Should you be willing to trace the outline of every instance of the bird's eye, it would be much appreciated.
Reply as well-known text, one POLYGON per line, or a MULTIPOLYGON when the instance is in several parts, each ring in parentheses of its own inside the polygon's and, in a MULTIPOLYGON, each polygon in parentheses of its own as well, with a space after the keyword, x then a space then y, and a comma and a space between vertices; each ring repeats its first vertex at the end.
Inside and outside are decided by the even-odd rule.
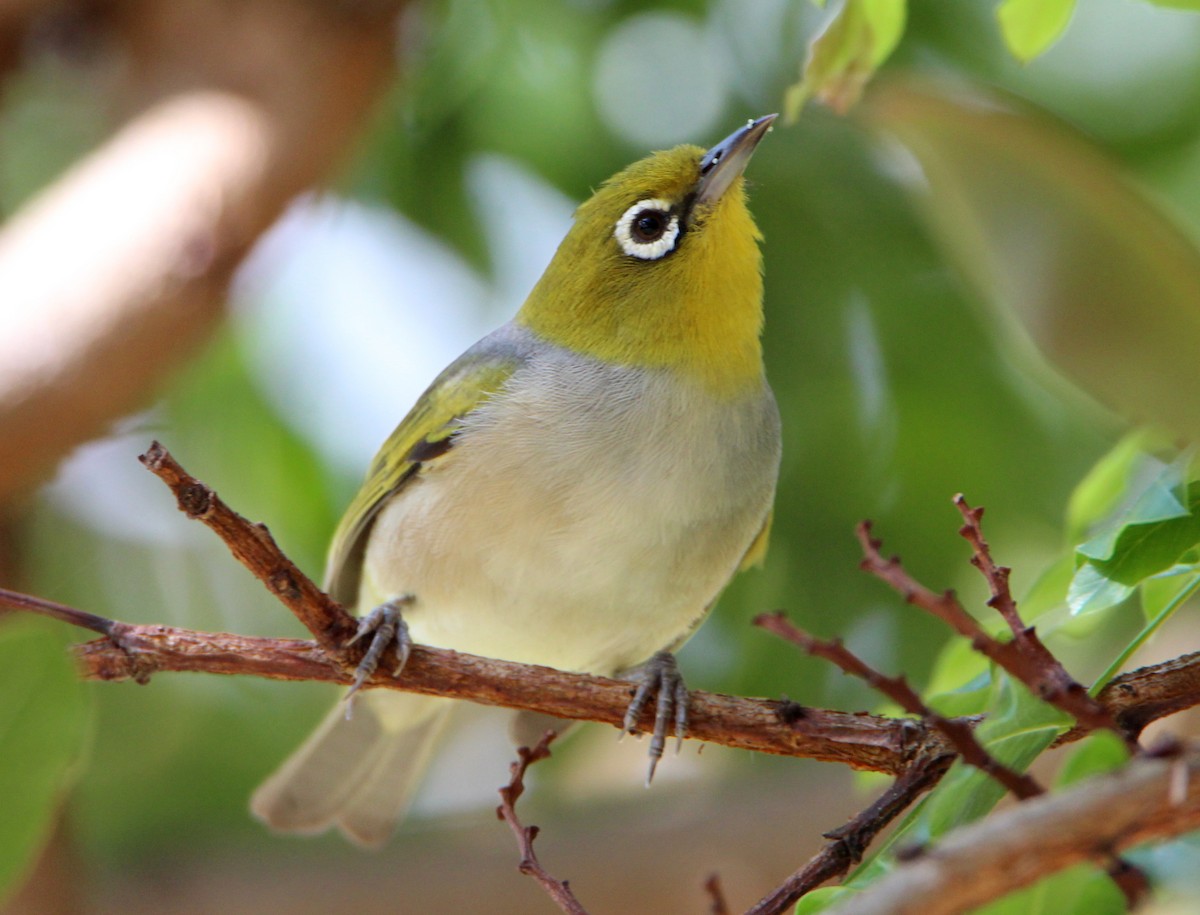
POLYGON ((657 260, 675 248, 679 235, 678 216, 672 213, 670 202, 659 199, 646 199, 638 202, 628 209, 615 224, 614 235, 625 254, 644 260, 657 260))

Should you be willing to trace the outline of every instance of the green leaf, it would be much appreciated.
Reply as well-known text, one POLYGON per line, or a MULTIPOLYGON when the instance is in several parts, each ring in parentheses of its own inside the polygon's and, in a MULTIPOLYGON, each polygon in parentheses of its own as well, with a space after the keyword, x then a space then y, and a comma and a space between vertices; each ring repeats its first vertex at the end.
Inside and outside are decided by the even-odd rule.
POLYGON ((1119 915, 1127 910, 1123 896, 1112 881, 1095 865, 1084 864, 1073 867, 972 911, 972 915, 1066 915, 1071 912, 1080 915, 1119 915))
POLYGON ((1128 596, 1132 589, 1151 576, 1170 568, 1200 542, 1200 515, 1196 511, 1200 496, 1200 486, 1193 486, 1189 496, 1192 513, 1156 522, 1128 525, 1121 530, 1110 558, 1100 561, 1090 558, 1079 568, 1067 597, 1073 613, 1091 612, 1113 605, 1128 596))
POLYGON ((1100 731, 1084 739, 1077 747, 1073 748, 1058 774, 1056 781, 1056 787, 1065 787, 1089 777, 1114 771, 1126 763, 1129 758, 1129 752, 1123 741, 1116 735, 1108 731, 1100 731))
POLYGON ((925 691, 927 704, 943 715, 956 716, 977 714, 983 711, 990 693, 991 683, 991 665, 987 658, 973 648, 967 639, 953 639, 946 644, 936 660, 932 674, 925 691))
POLYGON ((1200 0, 1149 0, 1147 1, 1156 6, 1181 10, 1200 11, 1200 0))
POLYGON ((1114 512, 1125 497, 1135 473, 1135 467, 1165 443, 1160 441, 1158 436, 1148 430, 1138 430, 1125 436, 1105 455, 1093 467, 1076 486, 1069 499, 1066 517, 1067 537, 1070 542, 1080 542, 1095 525, 1114 512))
POLYGON ((4 785, 4 812, 0 819, 0 902, 19 885, 20 880, 47 838, 62 793, 69 784, 86 735, 89 707, 87 690, 72 666, 60 634, 40 621, 7 618, 0 627, 0 710, 0 785, 4 785))
POLYGON ((844 0, 843 6, 811 44, 801 81, 788 89, 784 104, 786 122, 795 121, 804 105, 810 98, 816 98, 840 114, 844 114, 858 101, 866 84, 891 53, 903 35, 906 18, 906 0, 844 0))
POLYGON ((1143 582, 1139 589, 1139 599, 1144 619, 1148 621, 1155 620, 1165 612, 1174 611, 1196 586, 1200 579, 1199 570, 1194 562, 1176 566, 1143 582))
POLYGON ((1136 461, 1132 467, 1129 487, 1131 491, 1129 506, 1114 514, 1102 533, 1076 548, 1078 553, 1093 560, 1107 560, 1114 556, 1119 541, 1133 525, 1146 525, 1187 517, 1190 511, 1185 503, 1186 482, 1185 475, 1190 458, 1185 456, 1168 465, 1148 455, 1140 461, 1136 461))
POLYGON ((996 11, 1004 39, 1011 53, 1021 61, 1027 63, 1044 52, 1064 31, 1071 17, 1076 0, 1005 0, 996 11))
POLYGON ((1200 428, 1200 363, 1194 356, 1200 349, 1200 254, 1194 241, 1132 184, 1113 160, 1076 131, 1014 99, 957 85, 953 91, 891 80, 875 89, 863 110, 867 121, 903 146, 918 163, 922 180, 911 184, 941 244, 978 290, 1005 337, 1004 350, 1020 377, 1065 393, 1064 376, 1137 423, 1160 423, 1172 432, 1193 437, 1200 428))
MULTIPOLYGON (((940 784, 911 811, 902 824, 863 866, 858 869, 846 883, 847 887, 864 888, 894 866, 892 850, 933 841, 957 827, 983 817, 1003 797, 1004 791, 991 777, 959 761, 942 780, 940 784)), ((1014 683, 1006 673, 999 672, 996 678, 986 718, 978 728, 977 735, 991 754, 1001 762, 1019 771, 1024 771, 1067 725, 1067 716, 1031 694, 1024 686, 1014 683)))
POLYGON ((794 910, 794 915, 817 915, 836 903, 844 901, 849 897, 855 895, 855 890, 840 886, 833 886, 819 888, 805 895, 797 904, 794 910))
MULTIPOLYGON (((1022 772, 1055 738, 1067 723, 1067 715, 1039 699, 1005 673, 996 676, 996 689, 986 719, 977 730, 977 736, 991 755, 1006 766, 1022 772)), ((986 773, 957 762, 955 767, 935 790, 925 813, 928 825, 928 838, 934 839, 965 823, 972 822, 989 812, 1006 792, 986 773)))
POLYGON ((1134 590, 1132 586, 1114 581, 1096 564, 1090 561, 1079 567, 1067 591, 1067 602, 1073 615, 1079 616, 1097 613, 1119 605, 1131 596, 1134 590))
POLYGON ((1090 690, 1092 695, 1096 695, 1122 669, 1128 661, 1200 587, 1200 575, 1194 565, 1181 567, 1177 575, 1173 570, 1164 576, 1176 579, 1176 587, 1159 592, 1157 588, 1147 589, 1153 579, 1142 584, 1143 612, 1148 618, 1145 625, 1096 680, 1090 690))

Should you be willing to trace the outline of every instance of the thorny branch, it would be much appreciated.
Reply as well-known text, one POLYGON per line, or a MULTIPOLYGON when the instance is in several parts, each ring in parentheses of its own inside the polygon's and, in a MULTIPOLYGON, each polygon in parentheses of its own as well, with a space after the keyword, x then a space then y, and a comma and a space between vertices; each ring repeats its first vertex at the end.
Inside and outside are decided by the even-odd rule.
MULTIPOLYGON (((972 646, 1029 688, 1043 700, 1056 706, 1071 715, 1088 730, 1103 728, 1112 730, 1136 749, 1136 739, 1121 729, 1111 713, 1088 693, 1043 646, 1031 627, 1016 625, 1021 634, 1008 642, 1001 642, 989 635, 977 621, 967 613, 952 590, 935 593, 911 577, 896 558, 885 559, 880 552, 882 542, 870 537, 871 523, 864 520, 856 529, 864 555, 861 567, 889 585, 908 601, 942 620, 971 642, 972 646)), ((991 562, 985 542, 971 540, 978 528, 978 516, 959 496, 955 502, 969 519, 963 533, 975 548, 977 564, 988 578, 993 590, 993 597, 989 604, 1015 604, 1008 593, 1006 568, 1001 574, 991 562)))
POLYGON ((844 825, 823 835, 832 841, 774 890, 749 909, 745 915, 780 915, 790 910, 800 898, 827 882, 841 877, 862 860, 865 851, 878 835, 914 802, 920 795, 933 788, 949 769, 955 757, 949 753, 938 756, 923 756, 916 759, 876 801, 844 825))
POLYGON ((828 915, 953 915, 971 910, 1068 867, 1102 855, 1119 852, 1149 840, 1175 836, 1200 827, 1200 747, 1175 747, 1173 752, 1159 758, 1139 757, 1122 769, 1025 802, 958 829, 830 910, 828 915))
POLYGON ((964 761, 988 774, 1017 797, 1023 799, 1044 793, 1044 789, 1029 775, 1016 772, 995 759, 977 739, 971 722, 962 718, 946 718, 928 707, 903 677, 888 677, 873 669, 850 651, 838 640, 828 641, 817 638, 795 625, 781 613, 763 614, 755 618, 754 624, 797 645, 810 654, 828 660, 850 675, 857 676, 895 702, 908 713, 922 719, 944 734, 964 761))
MULTIPOLYGON (((1006 767, 987 751, 975 736, 971 721, 961 718, 946 718, 930 708, 902 677, 888 677, 873 669, 837 640, 822 640, 796 626, 781 613, 756 616, 755 624, 799 646, 811 655, 826 659, 850 675, 859 677, 910 714, 917 716, 945 735, 963 761, 987 774, 1021 801, 1045 794, 1045 790, 1033 777, 1006 767)), ((1131 909, 1149 892, 1149 882, 1143 873, 1133 865, 1105 851, 1098 855, 1100 862, 1125 896, 1131 909)), ((897 800, 906 806, 915 801, 918 793, 902 790, 903 775, 890 789, 898 794, 897 800)), ((1009 598, 1007 619, 1021 625, 1014 602, 1009 598)))
MULTIPOLYGON (((353 619, 282 555, 266 528, 236 514, 156 443, 141 460, 175 491, 181 510, 211 527, 235 555, 311 630, 318 641, 260 638, 115 621, 36 597, 0 589, 0 603, 39 613, 106 635, 74 649, 85 676, 95 679, 146 681, 158 671, 192 671, 350 684, 357 657, 343 646, 355 629, 353 619)), ((833 761, 898 776, 882 797, 848 823, 826 834, 831 843, 746 914, 767 915, 783 912, 812 888, 847 873, 882 829, 941 778, 958 754, 971 758, 963 738, 948 735, 903 680, 874 673, 838 644, 813 640, 812 647, 896 698, 915 718, 890 718, 801 707, 795 703, 693 692, 690 697, 689 738, 757 751, 833 761)), ((956 499, 966 521, 962 531, 992 589, 992 604, 1004 616, 1015 635, 1010 643, 995 641, 968 615, 951 591, 938 595, 911 578, 896 559, 884 560, 866 522, 857 529, 865 556, 862 565, 915 604, 944 620, 982 652, 1047 700, 1071 712, 1079 723, 1056 742, 1073 742, 1099 726, 1116 730, 1132 743, 1149 722, 1200 703, 1200 652, 1118 676, 1094 700, 1073 681, 1019 617, 1007 585, 1008 570, 994 564, 978 523, 981 513, 956 499)), ((368 684, 546 713, 559 718, 601 721, 620 728, 632 689, 627 682, 416 646, 400 680, 381 670, 368 684)), ((524 770, 540 756, 537 747, 519 762, 504 796, 510 811, 523 786, 524 770)), ((533 830, 521 828, 512 813, 522 844, 522 870, 539 869, 532 851, 533 830)), ((716 912, 726 907, 717 883, 705 884, 716 912)), ((1178 824, 1158 822, 1138 828, 1172 835, 1178 824)), ((1110 855, 1115 845, 1078 851, 1083 859, 1110 855)), ((1139 872, 1124 888, 1141 886, 1139 872)), ((1028 786, 1013 790, 1029 795, 1028 786)))
POLYGON ((530 766, 550 756, 549 745, 557 734, 553 731, 547 731, 533 748, 520 747, 517 752, 519 758, 510 765, 511 778, 508 784, 500 789, 501 803, 496 809, 497 817, 508 824, 517 840, 522 856, 518 867, 521 872, 535 879, 562 911, 571 915, 587 915, 586 911, 570 889, 567 882, 558 880, 549 874, 540 863, 533 846, 539 831, 538 826, 523 826, 515 810, 516 802, 524 792, 524 776, 530 766))

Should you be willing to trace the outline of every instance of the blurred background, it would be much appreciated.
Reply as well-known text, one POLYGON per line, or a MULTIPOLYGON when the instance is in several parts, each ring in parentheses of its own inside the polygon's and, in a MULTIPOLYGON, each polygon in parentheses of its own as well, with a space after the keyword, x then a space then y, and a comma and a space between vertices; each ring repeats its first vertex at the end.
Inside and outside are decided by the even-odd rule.
MULTIPOLYGON (((377 447, 440 367, 516 310, 591 188, 652 148, 717 141, 747 118, 780 109, 814 38, 837 11, 794 0, 308 2, 304 0, 20 2, 0 13, 0 440, 0 583, 124 620, 287 637, 304 634, 202 526, 187 521, 136 458, 154 437, 318 578, 328 537, 377 447)), ((771 551, 764 569, 740 577, 680 658, 691 686, 856 710, 878 704, 869 692, 748 625, 753 614, 783 608, 821 636, 840 636, 872 663, 923 684, 946 633, 859 572, 853 526, 863 517, 931 588, 956 587, 974 609, 986 594, 957 535, 956 492, 988 508, 987 531, 1020 596, 1064 550, 1063 519, 1073 486, 1134 422, 1159 421, 1183 438, 1191 432, 1200 256, 1200 15, 1132 0, 1087 0, 1050 51, 1023 65, 1003 45, 992 1, 922 0, 911 5, 902 40, 860 104, 844 116, 814 104, 763 142, 750 170, 752 206, 765 236, 767 368, 784 416, 785 453, 771 551)), ((34 857, 11 851, 10 913, 434 911, 552 912, 492 811, 512 754, 496 716, 480 713, 448 743, 413 816, 386 850, 365 854, 334 838, 272 837, 246 812, 247 797, 338 696, 325 686, 178 674, 70 689, 78 734, 43 789, 62 803, 32 826, 34 857)), ((688 747, 644 790, 644 745, 588 725, 536 769, 521 814, 543 827, 539 855, 595 911, 703 911, 703 878, 717 870, 736 909, 778 883, 879 786, 828 765, 688 747)), ((1078 677, 1096 677, 1124 631, 1117 626, 1070 648, 1078 677)), ((1166 658, 1196 645, 1197 626, 1181 617, 1133 662, 1166 658)), ((73 634, 19 620, 58 650, 73 634)), ((0 754, 16 713, 0 693, 0 754)))

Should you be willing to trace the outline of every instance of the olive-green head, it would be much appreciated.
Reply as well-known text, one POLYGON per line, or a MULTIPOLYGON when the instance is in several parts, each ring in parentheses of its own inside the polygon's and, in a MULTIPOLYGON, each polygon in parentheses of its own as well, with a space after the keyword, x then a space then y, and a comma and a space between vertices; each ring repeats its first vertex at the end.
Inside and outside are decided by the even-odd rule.
POLYGON ((718 393, 735 395, 761 380, 762 286, 760 236, 747 207, 742 171, 776 116, 769 115, 748 124, 708 151, 690 145, 652 154, 609 179, 577 211, 574 224, 516 319, 548 341, 615 364, 679 371, 697 378, 718 393))

